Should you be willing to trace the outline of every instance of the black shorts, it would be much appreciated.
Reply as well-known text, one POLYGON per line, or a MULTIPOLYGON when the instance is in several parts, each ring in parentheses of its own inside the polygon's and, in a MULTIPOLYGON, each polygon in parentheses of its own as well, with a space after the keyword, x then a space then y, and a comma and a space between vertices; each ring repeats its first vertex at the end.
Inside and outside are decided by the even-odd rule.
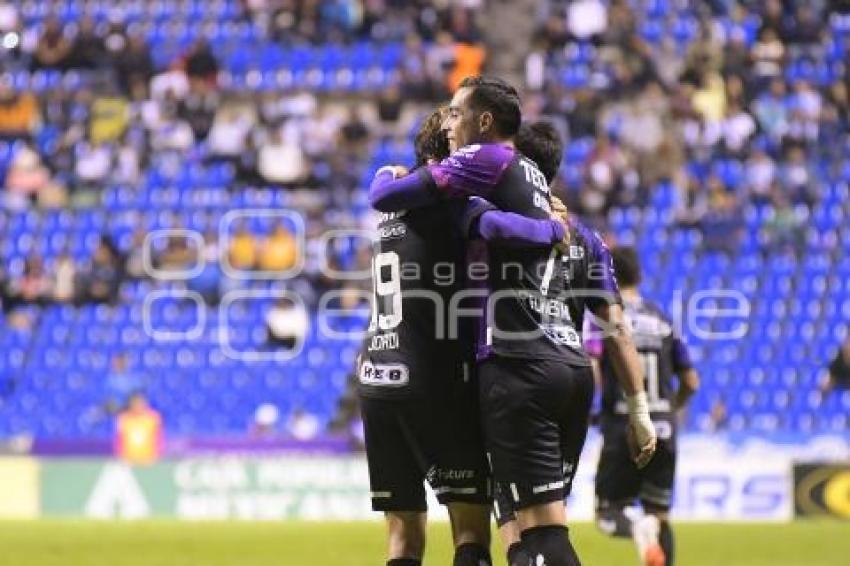
POLYGON ((594 386, 591 368, 575 367, 554 361, 493 357, 479 366, 481 412, 486 446, 496 485, 496 517, 500 523, 510 519, 514 510, 565 499, 569 494, 587 432, 594 386))
POLYGON ((427 511, 424 481, 428 481, 440 503, 464 502, 488 505, 492 502, 491 479, 482 440, 475 392, 471 385, 465 385, 465 391, 400 400, 361 398, 372 505, 374 511, 427 511))
POLYGON ((665 439, 659 438, 654 456, 645 468, 639 470, 631 458, 625 432, 626 424, 624 420, 620 423, 603 423, 603 445, 596 475, 595 488, 598 508, 627 505, 638 499, 647 510, 668 511, 671 507, 676 465, 676 449, 675 436, 665 439))

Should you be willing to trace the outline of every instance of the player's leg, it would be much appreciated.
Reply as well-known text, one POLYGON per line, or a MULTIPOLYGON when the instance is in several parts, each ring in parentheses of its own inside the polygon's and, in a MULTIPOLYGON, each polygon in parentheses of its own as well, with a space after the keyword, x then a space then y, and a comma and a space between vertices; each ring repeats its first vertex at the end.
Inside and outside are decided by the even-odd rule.
POLYGON ((561 407, 560 400, 572 393, 571 369, 543 361, 516 360, 496 358, 487 362, 480 367, 482 414, 486 438, 496 482, 504 484, 517 514, 521 545, 533 560, 543 561, 550 566, 572 566, 579 563, 569 539, 563 502, 564 494, 563 458, 561 453, 560 430, 556 415, 561 407))
POLYGON ((402 420, 406 407, 400 404, 371 399, 361 399, 372 508, 385 514, 388 538, 388 566, 412 566, 421 564, 426 540, 426 513, 427 507, 423 483, 424 475, 414 449, 409 443, 402 420))
POLYGON ((426 476, 440 503, 446 505, 448 509, 455 552, 453 566, 478 566, 491 563, 490 550, 491 533, 490 518, 492 503, 492 482, 481 433, 476 391, 471 384, 459 379, 454 390, 443 392, 431 399, 431 416, 419 419, 416 424, 428 461, 437 464, 426 476))
POLYGON ((523 547, 521 540, 521 534, 512 502, 507 492, 507 487, 496 483, 494 491, 494 514, 497 524, 499 537, 509 566, 527 566, 530 561, 530 557, 523 547))
POLYGON ((676 456, 675 438, 660 441, 655 455, 649 465, 642 472, 642 481, 639 493, 639 498, 644 510, 644 518, 634 526, 636 533, 641 536, 643 545, 641 556, 646 566, 672 566, 675 562, 675 549, 673 533, 669 520, 669 511, 671 506, 675 473, 676 456))

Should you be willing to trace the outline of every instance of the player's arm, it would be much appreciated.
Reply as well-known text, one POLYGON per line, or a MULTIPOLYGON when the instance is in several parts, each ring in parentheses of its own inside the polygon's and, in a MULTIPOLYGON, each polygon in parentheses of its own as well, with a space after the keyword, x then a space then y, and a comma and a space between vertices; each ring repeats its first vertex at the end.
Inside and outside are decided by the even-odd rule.
POLYGON ((563 240, 567 228, 562 221, 551 218, 543 220, 530 218, 519 214, 501 211, 488 201, 479 197, 473 197, 467 200, 459 219, 462 233, 470 239, 480 238, 495 244, 516 247, 552 246, 563 240))
POLYGON ((655 450, 656 434, 650 416, 647 396, 644 386, 644 376, 641 362, 625 320, 622 306, 618 304, 605 304, 597 307, 593 312, 603 322, 604 338, 604 348, 619 383, 626 395, 629 423, 637 445, 633 458, 639 468, 648 464, 655 450))
POLYGON ((625 319, 618 286, 614 275, 613 262, 610 252, 598 235, 577 222, 576 227, 588 244, 591 261, 588 271, 589 286, 595 295, 588 298, 587 306, 596 317, 603 332, 603 347, 617 379, 626 396, 629 418, 629 427, 636 443, 633 459, 639 467, 645 466, 650 460, 655 450, 657 436, 650 417, 647 395, 644 386, 644 376, 642 365, 625 319))
MULTIPOLYGON (((421 167, 404 177, 395 174, 393 179, 389 179, 387 173, 383 173, 378 186, 374 181, 370 190, 370 204, 377 210, 388 212, 414 208, 438 202, 442 198, 452 198, 474 196, 486 197, 497 184, 515 156, 514 150, 510 147, 496 144, 466 146, 460 149, 441 162, 421 167)), ((375 181, 379 181, 377 174, 375 181)))
POLYGON ((694 394, 698 391, 700 384, 699 374, 693 366, 685 344, 679 337, 674 336, 673 341, 673 366, 676 373, 679 378, 679 386, 676 398, 674 402, 676 411, 683 409, 694 394))

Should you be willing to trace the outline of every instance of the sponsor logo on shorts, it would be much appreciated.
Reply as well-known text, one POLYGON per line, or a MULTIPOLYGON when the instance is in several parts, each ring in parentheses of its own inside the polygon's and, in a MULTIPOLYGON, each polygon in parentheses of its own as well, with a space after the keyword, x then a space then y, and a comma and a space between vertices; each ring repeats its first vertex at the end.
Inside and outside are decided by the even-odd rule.
POLYGON ((564 488, 565 482, 563 481, 559 481, 532 487, 532 494, 538 494, 556 490, 564 488))

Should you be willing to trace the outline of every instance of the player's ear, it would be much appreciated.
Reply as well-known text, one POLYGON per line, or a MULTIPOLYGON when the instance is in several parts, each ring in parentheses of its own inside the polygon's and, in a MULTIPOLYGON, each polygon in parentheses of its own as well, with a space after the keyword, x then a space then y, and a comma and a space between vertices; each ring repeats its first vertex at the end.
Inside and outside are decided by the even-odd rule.
POLYGON ((490 111, 483 111, 479 116, 479 130, 482 134, 491 132, 493 127, 494 120, 493 115, 490 111))

